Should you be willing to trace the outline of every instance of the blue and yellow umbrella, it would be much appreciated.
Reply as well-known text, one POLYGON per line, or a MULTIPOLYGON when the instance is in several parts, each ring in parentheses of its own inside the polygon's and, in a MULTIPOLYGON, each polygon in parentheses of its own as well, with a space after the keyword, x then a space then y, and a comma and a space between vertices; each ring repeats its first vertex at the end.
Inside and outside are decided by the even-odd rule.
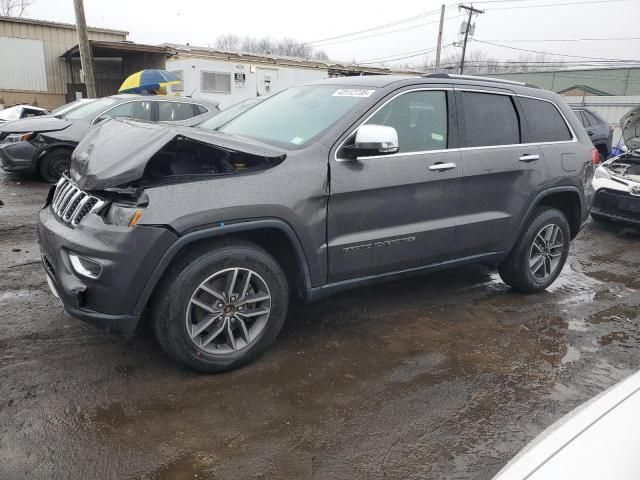
POLYGON ((119 93, 136 93, 151 92, 171 84, 181 83, 182 81, 178 76, 171 72, 165 70, 147 69, 135 73, 131 75, 124 81, 119 90, 119 93))

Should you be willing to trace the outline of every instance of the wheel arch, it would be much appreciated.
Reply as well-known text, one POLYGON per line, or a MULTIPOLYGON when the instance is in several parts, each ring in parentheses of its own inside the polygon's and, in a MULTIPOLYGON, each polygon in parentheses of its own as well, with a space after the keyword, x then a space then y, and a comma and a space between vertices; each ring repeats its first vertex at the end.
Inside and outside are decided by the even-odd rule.
POLYGON ((301 243, 297 235, 291 226, 283 220, 277 219, 261 219, 222 224, 218 226, 196 230, 179 237, 164 254, 149 277, 134 308, 134 314, 141 315, 147 306, 151 297, 157 286, 176 261, 195 248, 206 248, 207 245, 218 241, 222 238, 235 239, 240 239, 251 242, 264 249, 276 259, 285 272, 293 293, 299 296, 311 288, 311 280, 308 262, 301 243))
POLYGON ((64 142, 56 142, 54 143, 48 144, 43 148, 35 152, 33 159, 33 166, 36 171, 39 171, 42 162, 44 158, 52 152, 56 150, 69 150, 70 154, 71 154, 77 145, 64 142))
POLYGON ((535 210, 541 206, 546 206, 560 210, 566 217, 569 224, 572 240, 579 233, 581 225, 582 205, 582 198, 577 187, 570 186, 556 187, 544 191, 539 194, 531 204, 509 246, 510 251, 528 224, 535 210))

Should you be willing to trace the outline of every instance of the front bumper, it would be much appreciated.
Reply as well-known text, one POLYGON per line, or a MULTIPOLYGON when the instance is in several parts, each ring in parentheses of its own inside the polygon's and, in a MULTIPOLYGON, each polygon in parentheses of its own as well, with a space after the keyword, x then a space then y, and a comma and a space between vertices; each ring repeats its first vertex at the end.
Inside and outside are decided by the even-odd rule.
POLYGON ((592 213, 598 215, 606 217, 611 219, 640 225, 640 196, 634 196, 627 192, 619 190, 608 189, 602 188, 597 191, 595 197, 592 207, 592 213))
POLYGON ((99 215, 88 214, 77 227, 73 228, 59 220, 48 205, 39 212, 38 237, 45 271, 49 278, 52 289, 68 313, 77 318, 115 333, 131 336, 135 331, 142 313, 136 310, 136 305, 150 275, 164 253, 177 238, 166 228, 145 226, 133 227, 118 227, 105 224, 99 215), (102 272, 96 280, 82 276, 73 269, 68 255, 70 251, 99 262, 103 267, 102 272))
POLYGON ((21 141, 21 142, 5 144, 0 144, 0 165, 5 171, 18 172, 34 172, 35 170, 33 159, 36 147, 27 141, 21 141))

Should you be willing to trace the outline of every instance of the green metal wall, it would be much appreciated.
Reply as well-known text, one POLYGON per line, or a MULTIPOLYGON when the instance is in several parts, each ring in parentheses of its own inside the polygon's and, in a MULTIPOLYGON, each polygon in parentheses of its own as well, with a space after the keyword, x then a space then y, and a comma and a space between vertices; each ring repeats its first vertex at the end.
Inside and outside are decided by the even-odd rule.
POLYGON ((531 72, 488 74, 487 76, 519 81, 534 84, 551 91, 559 91, 577 85, 585 85, 605 92, 611 95, 625 96, 640 95, 640 68, 615 68, 611 69, 571 70, 564 70, 544 72, 531 72))

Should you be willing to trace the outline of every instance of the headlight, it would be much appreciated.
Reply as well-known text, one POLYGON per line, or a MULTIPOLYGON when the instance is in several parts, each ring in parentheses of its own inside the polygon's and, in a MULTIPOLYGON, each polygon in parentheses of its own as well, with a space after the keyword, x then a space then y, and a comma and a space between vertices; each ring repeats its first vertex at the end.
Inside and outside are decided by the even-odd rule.
POLYGON ((129 206, 116 203, 112 203, 105 217, 108 223, 118 226, 135 226, 143 213, 143 209, 136 206, 129 206))
POLYGON ((10 134, 5 137, 2 141, 2 143, 17 143, 23 141, 29 141, 34 136, 34 132, 28 132, 26 133, 22 133, 10 134))
POLYGON ((597 179, 611 179, 611 175, 606 167, 602 166, 597 167, 595 171, 594 178, 597 179))

